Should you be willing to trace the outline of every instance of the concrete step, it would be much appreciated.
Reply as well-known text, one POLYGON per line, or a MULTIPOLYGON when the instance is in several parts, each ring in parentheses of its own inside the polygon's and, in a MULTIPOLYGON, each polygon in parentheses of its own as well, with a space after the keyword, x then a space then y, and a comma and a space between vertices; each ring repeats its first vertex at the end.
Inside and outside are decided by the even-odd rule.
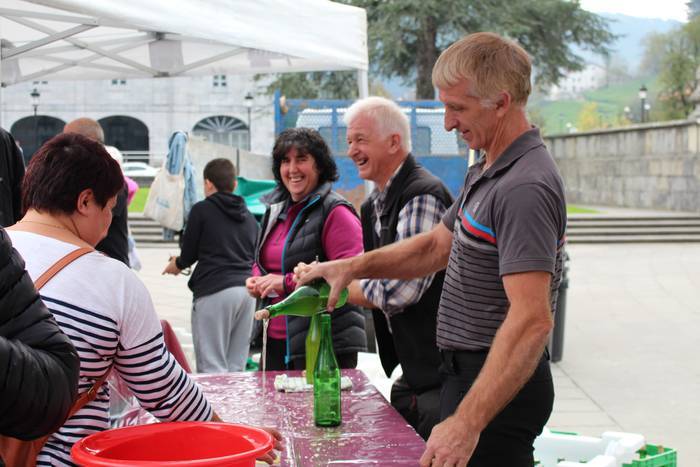
POLYGON ((700 221, 700 215, 690 214, 680 214, 668 213, 670 214, 650 215, 602 215, 580 214, 572 214, 568 216, 568 221, 572 223, 597 222, 639 221, 637 222, 650 221, 660 221, 664 220, 675 221, 700 221))
POLYGON ((130 231, 138 247, 140 246, 157 247, 170 248, 177 247, 177 239, 173 240, 164 240, 162 236, 163 228, 156 222, 140 213, 129 213, 128 222, 130 231))
MULTIPOLYGON (((649 243, 678 242, 700 242, 700 215, 672 214, 667 215, 649 216, 608 216, 581 214, 569 216, 568 223, 567 237, 569 243, 649 243)), ((131 213, 129 217, 129 224, 131 232, 138 246, 144 246, 170 248, 177 247, 177 240, 167 241, 162 239, 162 227, 154 221, 140 213, 131 213)))
POLYGON ((677 235, 700 234, 700 226, 696 227, 667 227, 652 225, 644 226, 629 227, 622 229, 609 229, 604 227, 583 229, 571 228, 567 229, 567 237, 580 236, 623 236, 646 235, 677 235))
POLYGON ((596 228, 618 229, 633 228, 641 226, 657 226, 665 228, 674 227, 700 227, 700 219, 696 220, 681 220, 659 219, 660 220, 646 221, 590 221, 582 222, 569 220, 567 224, 569 228, 583 229, 596 228))
POLYGON ((574 244, 617 244, 646 243, 696 243, 700 242, 700 234, 686 234, 677 236, 663 235, 647 235, 625 236, 611 236, 607 235, 601 236, 596 235, 572 237, 567 237, 567 243, 574 244))

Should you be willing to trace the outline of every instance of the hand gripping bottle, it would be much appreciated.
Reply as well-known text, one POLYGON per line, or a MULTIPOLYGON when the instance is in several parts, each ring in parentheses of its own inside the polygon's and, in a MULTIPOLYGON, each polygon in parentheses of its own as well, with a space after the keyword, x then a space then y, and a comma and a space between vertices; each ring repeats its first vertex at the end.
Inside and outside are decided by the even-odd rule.
MULTIPOLYGON (((277 303, 268 306, 263 309, 256 312, 256 319, 266 319, 284 315, 301 316, 310 317, 325 310, 327 305, 328 298, 330 291, 330 286, 324 281, 319 281, 311 284, 299 287, 283 300, 277 303)), ((345 288, 340 294, 339 299, 335 307, 336 309, 342 306, 347 302, 348 292, 345 288)))

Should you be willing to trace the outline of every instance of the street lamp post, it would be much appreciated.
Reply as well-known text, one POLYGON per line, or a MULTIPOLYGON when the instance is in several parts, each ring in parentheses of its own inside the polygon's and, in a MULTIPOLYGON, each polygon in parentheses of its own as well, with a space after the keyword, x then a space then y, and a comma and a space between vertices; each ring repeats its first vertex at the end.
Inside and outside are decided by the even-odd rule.
POLYGON ((640 120, 643 124, 646 120, 645 115, 646 110, 645 103, 646 105, 647 93, 647 89, 646 87, 643 83, 639 90, 639 94, 638 94, 641 102, 640 111, 640 120))
POLYGON ((39 145, 38 138, 38 129, 37 110, 39 105, 40 97, 40 92, 35 87, 30 94, 31 104, 33 108, 33 114, 34 120, 33 118, 34 130, 34 150, 38 149, 39 145))
POLYGON ((248 135, 247 139, 248 145, 248 150, 251 151, 251 112, 254 98, 249 91, 244 98, 245 106, 247 109, 247 115, 248 135))

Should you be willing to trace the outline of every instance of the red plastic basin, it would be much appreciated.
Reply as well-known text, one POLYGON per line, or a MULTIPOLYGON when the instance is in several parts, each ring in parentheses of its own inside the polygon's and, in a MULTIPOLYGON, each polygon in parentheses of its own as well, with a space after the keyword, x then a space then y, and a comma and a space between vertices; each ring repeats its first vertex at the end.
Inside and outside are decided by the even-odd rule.
POLYGON ((93 434, 82 439, 73 446, 71 454, 75 462, 85 467, 168 466, 221 466, 254 467, 256 458, 271 450, 273 445, 272 436, 261 429, 235 424, 211 422, 168 422, 114 429, 93 434))

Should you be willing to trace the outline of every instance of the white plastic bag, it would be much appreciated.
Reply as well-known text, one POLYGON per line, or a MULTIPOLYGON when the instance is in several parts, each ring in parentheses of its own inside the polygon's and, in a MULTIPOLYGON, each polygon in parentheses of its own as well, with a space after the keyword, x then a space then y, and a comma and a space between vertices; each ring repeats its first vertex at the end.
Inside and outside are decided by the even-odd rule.
POLYGON ((182 230, 184 222, 183 218, 184 212, 184 205, 183 201, 185 185, 184 177, 182 173, 175 175, 169 173, 167 169, 163 166, 153 180, 144 209, 144 214, 158 222, 161 226, 177 231, 182 230))

